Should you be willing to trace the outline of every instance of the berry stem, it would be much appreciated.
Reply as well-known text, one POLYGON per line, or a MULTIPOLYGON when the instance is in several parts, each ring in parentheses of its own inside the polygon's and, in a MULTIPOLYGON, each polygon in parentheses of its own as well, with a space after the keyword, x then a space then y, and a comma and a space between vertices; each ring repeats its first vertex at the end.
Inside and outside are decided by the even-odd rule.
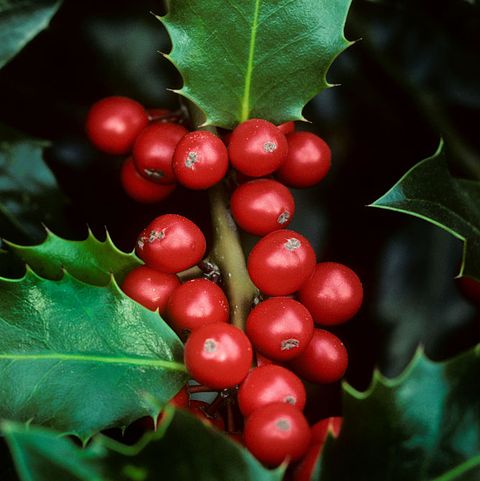
POLYGON ((209 190, 210 208, 214 233, 214 243, 210 258, 220 267, 227 296, 229 300, 231 313, 231 324, 244 330, 246 318, 252 306, 254 299, 258 293, 249 276, 246 266, 244 253, 241 245, 237 228, 228 208, 228 198, 224 184, 221 183, 214 186, 209 190))
MULTIPOLYGON (((214 239, 214 244, 209 259, 219 266, 222 276, 223 284, 230 306, 230 322, 244 331, 247 316, 251 308, 255 298, 259 293, 249 276, 237 227, 230 212, 229 205, 229 198, 224 180, 208 190, 214 239)), ((202 128, 216 134, 216 129, 208 126, 204 127, 204 114, 192 103, 188 101, 188 109, 194 128, 202 128)))

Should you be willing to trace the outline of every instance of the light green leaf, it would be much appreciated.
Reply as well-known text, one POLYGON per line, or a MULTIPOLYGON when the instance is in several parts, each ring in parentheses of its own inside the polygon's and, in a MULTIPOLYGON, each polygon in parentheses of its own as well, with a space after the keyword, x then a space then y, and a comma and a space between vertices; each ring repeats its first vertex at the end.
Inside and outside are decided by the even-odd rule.
POLYGON ((170 0, 168 14, 160 19, 171 37, 173 48, 167 58, 179 69, 185 84, 178 92, 192 101, 203 110, 206 116, 206 124, 229 128, 249 118, 263 118, 278 124, 285 121, 303 119, 302 110, 306 103, 328 85, 326 75, 331 63, 349 44, 342 33, 351 0, 247 0, 239 2, 228 0, 170 0))
POLYGON ((45 280, 28 269, 25 278, 18 280, 0 279, 0 418, 32 422, 75 434, 84 439, 105 428, 115 426, 122 427, 143 416, 157 416, 160 405, 168 401, 186 381, 187 377, 182 361, 182 344, 167 324, 154 312, 147 310, 124 295, 114 282, 106 287, 95 287, 81 282, 67 274, 59 281, 45 280))
POLYGON ((480 183, 459 179, 452 177, 448 169, 443 146, 442 144, 433 156, 422 161, 411 169, 383 196, 374 202, 371 206, 409 214, 421 218, 438 226, 464 242, 464 255, 460 274, 480 280, 480 183))
POLYGON ((204 424, 192 415, 180 410, 174 413, 167 409, 158 432, 146 434, 135 446, 126 446, 103 436, 98 436, 88 448, 84 449, 73 445, 70 440, 58 437, 58 433, 31 426, 29 429, 12 423, 4 425, 4 430, 19 473, 28 472, 32 477, 22 477, 22 481, 69 481, 73 480, 92 481, 155 481, 159 480, 178 481, 280 481, 283 477, 284 467, 273 470, 266 469, 242 446, 215 429, 204 424), (50 473, 56 473, 49 478, 50 473))
POLYGON ((480 346, 447 362, 437 363, 429 361, 420 350, 403 374, 393 380, 382 377, 379 372, 375 372, 372 384, 367 392, 358 392, 348 385, 344 385, 344 422, 339 440, 329 442, 321 458, 317 480, 326 481, 348 481, 352 479, 359 481, 441 481, 454 480, 471 481, 478 480, 480 475, 480 385, 477 381, 480 368, 480 346))
POLYGON ((47 27, 52 17, 56 13, 62 2, 58 0, 0 0, 0 69, 29 42, 40 32, 47 27))
POLYGON ((105 241, 97 240, 89 229, 87 239, 80 241, 65 240, 48 230, 46 239, 40 244, 32 246, 22 246, 6 241, 4 243, 39 275, 49 279, 60 279, 63 275, 64 268, 72 275, 81 281, 95 285, 107 285, 110 281, 112 273, 120 285, 128 272, 142 264, 133 252, 127 253, 120 251, 113 243, 107 231, 105 241))

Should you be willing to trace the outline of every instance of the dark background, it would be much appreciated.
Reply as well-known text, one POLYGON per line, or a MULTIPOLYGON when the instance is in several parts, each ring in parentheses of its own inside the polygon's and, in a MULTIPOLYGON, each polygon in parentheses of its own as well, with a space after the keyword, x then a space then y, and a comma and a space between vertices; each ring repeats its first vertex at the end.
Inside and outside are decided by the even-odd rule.
MULTIPOLYGON (((464 0, 426 1, 422 0, 378 1, 354 0, 347 26, 348 39, 362 39, 338 58, 329 74, 329 80, 342 86, 325 91, 306 107, 306 116, 313 122, 302 127, 319 133, 333 148, 333 170, 319 187, 296 193, 298 213, 291 227, 305 234, 312 241, 321 260, 333 260, 347 264, 357 271, 365 285, 366 300, 361 312, 354 320, 336 330, 350 349, 350 365, 347 378, 357 389, 367 388, 373 367, 378 364, 388 376, 400 374, 420 342, 433 359, 444 359, 480 341, 479 310, 461 295, 454 279, 460 265, 461 244, 442 231, 413 218, 365 207, 386 192, 413 164, 434 153, 441 137, 445 139, 453 173, 473 178, 480 174, 478 112, 480 106, 478 52, 480 37, 479 6, 464 0)), ((91 148, 84 134, 84 119, 90 105, 104 96, 128 95, 151 107, 178 108, 177 98, 165 89, 182 85, 174 68, 157 51, 169 51, 169 43, 160 23, 149 12, 161 13, 158 1, 66 1, 49 26, 0 72, 0 122, 32 136, 53 141, 45 156, 69 202, 65 214, 48 226, 56 233, 71 239, 85 238, 87 223, 100 238, 106 225, 116 245, 130 251, 140 230, 154 217, 165 212, 176 212, 188 216, 209 232, 208 204, 205 194, 178 189, 173 196, 160 205, 146 207, 127 199, 119 184, 120 158, 105 156, 91 148)), ((324 399, 310 409, 322 414, 336 413, 338 385, 320 390, 314 399, 324 399)), ((0 222, 0 236, 23 243, 41 240, 29 237, 0 222)))

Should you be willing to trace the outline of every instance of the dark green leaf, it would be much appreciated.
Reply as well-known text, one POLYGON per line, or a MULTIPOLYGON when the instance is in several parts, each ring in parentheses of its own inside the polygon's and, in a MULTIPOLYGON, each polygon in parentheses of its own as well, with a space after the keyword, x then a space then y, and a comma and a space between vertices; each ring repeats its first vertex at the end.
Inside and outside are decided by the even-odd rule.
POLYGON ((113 281, 108 287, 95 287, 81 282, 67 274, 59 281, 45 280, 28 269, 25 278, 18 280, 0 279, 0 417, 50 426, 62 431, 74 433, 83 439, 104 428, 114 426, 124 427, 141 416, 158 414, 159 407, 152 400, 165 403, 178 391, 186 380, 186 374, 182 362, 182 344, 170 328, 157 314, 142 307, 123 294, 113 281))
POLYGON ((47 27, 52 17, 57 11, 61 4, 61 0, 0 0, 0 69, 41 31, 47 27))
POLYGON ((59 221, 64 220, 65 199, 58 189, 56 180, 42 158, 43 150, 49 143, 27 138, 0 126, 0 215, 7 219, 25 238, 37 240, 43 237, 45 231, 41 224, 43 222, 49 225, 57 225, 59 221))
POLYGON ((399 378, 388 380, 375 371, 372 385, 366 393, 358 392, 348 385, 344 385, 344 422, 340 436, 336 442, 329 442, 321 458, 318 480, 325 481, 386 481, 417 481, 478 480, 480 475, 480 385, 477 380, 480 367, 480 346, 458 357, 443 363, 431 362, 420 350, 406 371, 399 378))
POLYGON ((334 59, 349 45, 342 33, 351 0, 256 0, 239 2, 218 0, 169 1, 169 13, 161 19, 172 40, 173 48, 168 57, 181 73, 184 81, 180 94, 190 99, 205 112, 207 124, 230 128, 247 119, 257 117, 279 123, 289 120, 303 119, 302 110, 306 103, 328 85, 326 78, 327 71, 334 59))
POLYGON ((33 246, 22 246, 6 242, 10 249, 16 254, 38 274, 43 277, 50 279, 60 279, 63 275, 63 269, 67 270, 71 275, 84 282, 96 285, 107 285, 110 281, 112 273, 116 279, 120 285, 127 273, 143 263, 132 253, 124 253, 115 246, 107 233, 105 241, 98 241, 90 230, 87 239, 80 241, 73 241, 64 239, 47 230, 47 237, 41 244, 33 246))
POLYGON ((89 447, 83 450, 64 438, 58 438, 58 433, 34 427, 29 429, 12 423, 4 424, 4 431, 12 450, 17 468, 19 472, 26 471, 32 474, 31 478, 22 478, 22 481, 68 481, 72 479, 85 481, 102 480, 129 481, 154 481, 158 480, 181 481, 281 481, 285 469, 267 470, 242 446, 185 412, 168 410, 158 432, 148 434, 134 446, 127 447, 103 436, 96 437, 89 447), (55 476, 47 477, 54 472, 55 476))
POLYGON ((383 196, 372 204, 371 206, 405 213, 416 216, 434 224, 450 233, 464 242, 464 256, 461 270, 461 274, 480 280, 480 183, 453 178, 449 173, 442 144, 433 156, 422 161, 410 170, 383 196))
POLYGON ((1 426, 1 430, 7 441, 19 476, 22 481, 99 481, 106 480, 100 474, 101 469, 99 461, 103 453, 102 449, 97 443, 86 449, 82 449, 74 444, 71 440, 61 436, 57 432, 34 426, 30 427, 12 422, 4 422, 1 426))
POLYGON ((476 310, 461 294, 454 279, 461 253, 461 243, 445 232, 417 219, 411 219, 410 223, 389 240, 383 252, 379 253, 380 271, 376 280, 375 315, 384 334, 380 347, 381 357, 378 365, 385 375, 393 377, 403 371, 412 358, 419 344, 423 345, 427 354, 435 359, 444 359, 458 352, 462 348, 474 345, 478 340, 478 320, 475 316, 476 310))

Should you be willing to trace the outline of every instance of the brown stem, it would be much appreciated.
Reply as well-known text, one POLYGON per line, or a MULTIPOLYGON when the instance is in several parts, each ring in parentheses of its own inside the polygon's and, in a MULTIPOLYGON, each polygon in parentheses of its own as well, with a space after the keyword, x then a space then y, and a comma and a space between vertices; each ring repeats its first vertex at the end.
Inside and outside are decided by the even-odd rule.
POLYGON ((209 257, 220 267, 226 293, 230 303, 231 323, 239 328, 244 329, 246 318, 252 306, 254 299, 258 293, 249 276, 246 265, 244 253, 240 241, 237 228, 228 207, 229 199, 224 185, 220 183, 213 187, 209 191, 210 207, 214 232, 214 245, 209 257))
MULTIPOLYGON (((231 215, 229 208, 229 198, 224 181, 208 189, 214 239, 214 244, 209 259, 219 266, 222 275, 223 283, 230 305, 231 323, 244 330, 246 318, 251 308, 258 291, 250 279, 246 265, 244 253, 241 244, 237 227, 231 215)), ((190 103, 188 106, 193 126, 197 128, 203 124, 204 120, 203 114, 197 107, 190 103)), ((216 129, 211 127, 203 127, 208 130, 216 134, 216 129)))

